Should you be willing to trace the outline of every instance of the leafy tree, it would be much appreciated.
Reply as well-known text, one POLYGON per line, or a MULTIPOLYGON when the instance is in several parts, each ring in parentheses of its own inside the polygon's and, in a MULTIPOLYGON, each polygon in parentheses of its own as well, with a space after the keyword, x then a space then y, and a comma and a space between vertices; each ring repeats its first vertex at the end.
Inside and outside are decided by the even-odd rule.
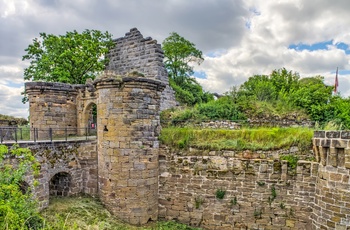
POLYGON ((296 88, 298 87, 299 74, 291 71, 286 70, 285 68, 280 68, 282 69, 274 70, 270 75, 270 79, 272 83, 274 86, 275 90, 277 93, 284 92, 290 92, 296 88))
POLYGON ((306 110, 312 120, 317 121, 324 122, 328 120, 331 116, 326 116, 325 111, 326 113, 326 107, 330 100, 332 96, 332 86, 328 86, 324 84, 322 76, 316 76, 316 77, 300 79, 299 84, 299 88, 294 91, 290 94, 290 99, 294 105, 298 107, 306 110))
POLYGON ((200 64, 204 60, 202 56, 202 52, 196 48, 194 44, 174 32, 172 32, 169 37, 166 38, 163 43, 163 47, 165 58, 165 65, 168 71, 170 82, 171 87, 175 90, 177 100, 183 104, 190 105, 194 105, 200 103, 209 101, 213 99, 213 96, 208 93, 204 91, 197 81, 190 76, 194 73, 192 64, 195 63, 200 64))
POLYGON ((259 101, 270 101, 277 100, 281 96, 283 97, 285 93, 289 93, 298 88, 298 84, 299 76, 297 73, 293 73, 292 71, 288 71, 284 68, 275 70, 269 75, 255 75, 249 78, 240 88, 239 93, 240 95, 255 99, 259 101))
POLYGON ((87 78, 91 78, 94 79, 96 72, 103 70, 107 61, 104 56, 113 45, 113 42, 111 36, 108 32, 103 33, 97 30, 86 30, 80 33, 74 30, 73 32, 67 32, 66 35, 61 35, 57 36, 52 34, 40 33, 40 39, 37 38, 33 39, 33 43, 28 46, 25 50, 28 53, 22 57, 22 60, 30 60, 30 66, 24 70, 24 79, 35 81, 61 82, 75 84, 84 84, 87 78))
POLYGON ((22 188, 24 178, 23 178, 27 171, 32 171, 36 177, 39 171, 39 166, 30 150, 26 148, 20 148, 15 145, 10 150, 4 145, 0 145, 0 229, 7 229, 11 230, 24 229, 39 229, 43 226, 43 221, 39 214, 36 204, 30 193, 30 189, 26 190, 22 188), (6 158, 10 158, 15 157, 18 164, 15 166, 8 164, 6 158))
POLYGON ((188 76, 189 78, 193 73, 193 67, 189 64, 195 63, 200 64, 204 59, 202 56, 202 52, 195 47, 195 44, 185 39, 175 32, 172 32, 169 37, 164 40, 162 48, 164 52, 165 58, 165 65, 168 71, 170 77, 180 86, 188 76))
POLYGON ((275 87, 273 83, 267 75, 256 75, 254 76, 249 78, 248 81, 244 82, 243 84, 240 88, 239 93, 240 97, 244 96, 253 99, 260 101, 268 101, 275 100, 276 98, 277 93, 275 87))
POLYGON ((320 121, 324 123, 328 122, 332 122, 342 129, 349 129, 350 127, 350 115, 349 111, 350 105, 350 98, 343 98, 338 95, 331 97, 329 103, 326 104, 322 109, 323 114, 322 114, 324 119, 320 121))

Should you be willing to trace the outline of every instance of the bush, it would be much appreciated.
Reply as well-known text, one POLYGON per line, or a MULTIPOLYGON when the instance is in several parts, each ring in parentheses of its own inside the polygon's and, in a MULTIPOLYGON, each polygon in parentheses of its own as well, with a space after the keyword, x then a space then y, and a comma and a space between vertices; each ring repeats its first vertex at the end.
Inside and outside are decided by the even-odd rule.
POLYGON ((16 145, 9 151, 7 147, 3 145, 0 145, 0 217, 0 229, 6 229, 10 230, 21 229, 38 229, 42 228, 43 221, 37 210, 36 203, 32 197, 29 188, 26 192, 20 187, 24 180, 24 176, 27 171, 33 171, 34 175, 37 175, 38 171, 38 165, 35 161, 35 159, 30 150, 26 148, 20 148, 16 145), (7 163, 5 157, 9 155, 8 157, 16 157, 18 164, 16 167, 7 163))
POLYGON ((244 115, 240 110, 238 105, 234 103, 234 102, 231 97, 225 96, 214 101, 210 101, 210 102, 197 105, 198 114, 200 114, 204 117, 209 120, 238 120, 245 119, 244 115))

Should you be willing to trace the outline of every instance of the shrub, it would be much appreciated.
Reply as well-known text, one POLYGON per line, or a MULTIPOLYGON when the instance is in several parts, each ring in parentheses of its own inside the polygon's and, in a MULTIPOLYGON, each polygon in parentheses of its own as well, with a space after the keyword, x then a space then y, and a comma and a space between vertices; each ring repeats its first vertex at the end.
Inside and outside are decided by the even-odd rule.
POLYGON ((21 185, 24 180, 24 176, 27 171, 33 171, 34 175, 38 175, 38 165, 35 161, 35 159, 30 150, 26 148, 20 148, 16 145, 12 147, 10 151, 5 145, 0 145, 0 219, 0 229, 6 229, 10 230, 21 229, 38 229, 42 228, 43 221, 37 210, 36 203, 32 197, 29 189, 25 190, 21 189, 21 185), (15 166, 7 164, 5 157, 9 155, 8 157, 15 157, 19 165, 15 166))
POLYGON ((226 190, 221 189, 217 189, 216 192, 216 197, 219 199, 223 199, 226 193, 226 190))

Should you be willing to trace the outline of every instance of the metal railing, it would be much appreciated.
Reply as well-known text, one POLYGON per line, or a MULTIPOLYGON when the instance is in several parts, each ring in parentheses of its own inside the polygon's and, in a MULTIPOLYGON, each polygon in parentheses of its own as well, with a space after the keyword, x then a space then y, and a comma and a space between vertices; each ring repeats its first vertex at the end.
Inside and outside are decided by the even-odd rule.
POLYGON ((88 127, 79 129, 77 128, 66 127, 64 128, 49 128, 43 129, 27 127, 0 127, 0 143, 16 142, 39 142, 46 141, 50 142, 57 141, 85 140, 93 140, 97 138, 97 129, 92 129, 88 127))

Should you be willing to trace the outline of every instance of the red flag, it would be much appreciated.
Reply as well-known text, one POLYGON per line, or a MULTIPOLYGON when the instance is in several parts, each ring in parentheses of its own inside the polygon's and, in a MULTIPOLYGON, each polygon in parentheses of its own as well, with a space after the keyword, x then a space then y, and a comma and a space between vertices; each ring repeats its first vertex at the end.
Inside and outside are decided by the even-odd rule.
POLYGON ((335 95, 337 93, 338 83, 338 67, 337 67, 335 79, 334 90, 335 95))

